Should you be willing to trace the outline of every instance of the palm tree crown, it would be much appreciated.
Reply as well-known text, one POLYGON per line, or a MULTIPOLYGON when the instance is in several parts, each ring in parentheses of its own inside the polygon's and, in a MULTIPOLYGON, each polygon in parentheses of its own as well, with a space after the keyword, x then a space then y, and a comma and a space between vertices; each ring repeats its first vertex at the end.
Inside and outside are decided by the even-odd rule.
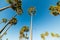
POLYGON ((30 7, 28 10, 29 15, 35 15, 36 9, 35 7, 30 7))
POLYGON ((24 38, 28 39, 27 34, 25 36, 24 32, 27 32, 25 33, 29 32, 29 28, 27 26, 23 26, 21 30, 20 31, 20 38, 24 38))
POLYGON ((16 18, 12 18, 9 22, 9 24, 14 24, 14 26, 17 22, 17 19, 16 18))
POLYGON ((3 23, 6 23, 7 21, 6 17, 5 19, 4 17, 2 20, 3 23))

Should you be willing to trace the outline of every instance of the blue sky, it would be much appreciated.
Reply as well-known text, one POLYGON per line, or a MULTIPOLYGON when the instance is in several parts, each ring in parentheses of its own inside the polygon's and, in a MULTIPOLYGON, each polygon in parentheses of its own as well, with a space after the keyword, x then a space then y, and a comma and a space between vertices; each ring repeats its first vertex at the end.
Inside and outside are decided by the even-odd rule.
MULTIPOLYGON (((9 38, 9 40, 19 40, 18 36, 19 38, 19 32, 22 27, 22 26, 26 25, 30 27, 30 16, 28 14, 27 9, 31 6, 37 7, 36 8, 36 14, 37 15, 33 16, 33 40, 42 40, 40 36, 40 34, 46 32, 47 30, 50 34, 52 32, 56 33, 60 33, 59 29, 60 31, 60 16, 55 16, 51 15, 49 10, 48 10, 51 5, 54 5, 55 6, 58 1, 59 0, 22 0, 22 5, 24 13, 21 13, 23 14, 16 17, 18 21, 18 22, 14 27, 14 25, 8 30, 7 35, 3 37, 3 40, 6 40, 4 39, 9 38)), ((10 8, 8 9, 7 9, 3 11, 0 12, 0 21, 3 17, 4 18, 10 19, 15 13, 16 15, 16 12, 10 8)), ((0 0, 0 8, 2 8, 6 6, 10 6, 9 5, 6 1, 7 0, 0 0)), ((47 40, 60 40, 58 39, 53 39, 50 37, 49 37, 45 40, 49 39, 47 40)), ((1 24, 0 25, 0 29, 6 24, 3 23, 1 24)))

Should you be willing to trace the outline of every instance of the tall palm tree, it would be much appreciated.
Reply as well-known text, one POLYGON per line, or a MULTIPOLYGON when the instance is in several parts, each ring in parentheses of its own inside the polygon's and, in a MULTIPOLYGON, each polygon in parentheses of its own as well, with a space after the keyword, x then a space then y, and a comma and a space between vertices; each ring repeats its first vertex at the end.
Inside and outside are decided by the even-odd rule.
POLYGON ((28 39, 27 34, 28 31, 29 33, 29 28, 27 26, 23 26, 21 30, 20 31, 20 39, 24 38, 27 39, 28 39), (26 32, 26 35, 23 33, 26 32))
POLYGON ((23 10, 22 9, 22 1, 20 0, 8 0, 8 3, 12 5, 2 8, 0 8, 0 11, 2 11, 8 8, 12 8, 14 10, 19 14, 22 14, 23 10))
MULTIPOLYGON (((7 32, 10 28, 12 25, 16 25, 17 21, 17 19, 16 18, 13 18, 7 23, 11 25, 5 30, 6 31, 2 33, 4 34, 0 35, 0 39, 2 39, 3 36, 7 34, 7 32)), ((0 31, 1 33, 5 28, 7 25, 0 31)))
POLYGON ((28 10, 29 15, 31 16, 30 27, 30 40, 32 40, 32 26, 33 14, 34 16, 36 11, 35 7, 30 7, 28 10))
POLYGON ((1 31, 0 29, 0 35, 7 26, 7 25, 11 24, 9 25, 15 25, 17 23, 17 19, 15 18, 14 18, 16 15, 6 24, 2 29, 1 31))

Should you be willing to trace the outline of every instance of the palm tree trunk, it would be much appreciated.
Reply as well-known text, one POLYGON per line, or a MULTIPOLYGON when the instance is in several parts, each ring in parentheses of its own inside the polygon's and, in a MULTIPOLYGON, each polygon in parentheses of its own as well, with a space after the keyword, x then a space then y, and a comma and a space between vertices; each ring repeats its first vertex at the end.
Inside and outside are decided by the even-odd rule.
POLYGON ((27 37, 26 39, 27 35, 27 31, 25 35, 25 40, 27 40, 27 37))
POLYGON ((0 38, 2 38, 7 32, 11 26, 11 24, 5 31, 1 36, 0 34, 0 38))
POLYGON ((12 7, 10 6, 5 6, 7 7, 0 8, 0 11, 2 11, 6 9, 12 7))
POLYGON ((17 16, 17 14, 15 14, 12 18, 17 16))
POLYGON ((32 40, 32 24, 33 16, 31 15, 30 27, 30 40, 32 40))
POLYGON ((9 23, 7 23, 0 32, 0 34, 1 34, 8 24, 9 23))

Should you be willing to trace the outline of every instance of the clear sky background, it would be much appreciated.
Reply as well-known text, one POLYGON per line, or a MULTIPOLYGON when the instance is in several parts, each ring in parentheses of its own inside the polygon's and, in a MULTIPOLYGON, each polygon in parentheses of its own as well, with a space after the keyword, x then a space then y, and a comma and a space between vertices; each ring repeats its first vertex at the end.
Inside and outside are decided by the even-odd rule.
MULTIPOLYGON (((57 0, 22 0, 22 5, 24 13, 23 14, 16 17, 18 21, 16 25, 14 27, 14 25, 8 30, 7 35, 3 37, 3 40, 6 40, 7 37, 9 40, 19 40, 19 32, 22 27, 22 26, 26 25, 30 27, 30 16, 28 14, 27 9, 31 6, 37 7, 36 8, 36 14, 37 15, 33 16, 33 40, 42 40, 40 36, 40 34, 46 32, 46 31, 50 33, 52 32, 57 33, 59 33, 60 35, 60 16, 55 16, 51 15, 49 10, 48 10, 51 5, 57 5, 55 4, 59 1, 57 0)), ((0 12, 0 20, 3 18, 11 19, 11 18, 15 13, 16 15, 16 12, 10 8, 8 9, 7 9, 3 11, 0 12)), ((0 0, 0 8, 2 8, 6 6, 10 6, 9 5, 6 1, 7 0, 0 0)), ((60 40, 60 39, 56 38, 53 38, 49 36, 49 37, 46 38, 46 40, 60 40)), ((6 24, 3 23, 1 24, 0 25, 0 29, 2 29, 2 27, 6 24)))

